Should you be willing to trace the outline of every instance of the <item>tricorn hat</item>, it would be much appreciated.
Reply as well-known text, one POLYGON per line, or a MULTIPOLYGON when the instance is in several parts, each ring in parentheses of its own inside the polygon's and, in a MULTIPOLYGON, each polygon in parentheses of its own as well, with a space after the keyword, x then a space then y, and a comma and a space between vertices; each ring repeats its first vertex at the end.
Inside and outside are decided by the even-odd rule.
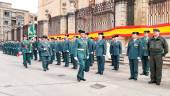
POLYGON ((140 35, 139 34, 139 32, 132 32, 132 34, 140 35))

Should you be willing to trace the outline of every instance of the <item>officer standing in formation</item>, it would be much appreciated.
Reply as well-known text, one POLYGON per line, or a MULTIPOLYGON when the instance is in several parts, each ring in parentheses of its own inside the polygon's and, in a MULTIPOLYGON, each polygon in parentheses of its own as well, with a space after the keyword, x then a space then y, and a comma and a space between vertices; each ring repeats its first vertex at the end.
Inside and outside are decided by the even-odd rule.
POLYGON ((138 59, 142 56, 140 54, 140 50, 141 46, 140 41, 138 38, 139 32, 133 32, 132 35, 132 39, 129 41, 127 51, 127 55, 129 59, 130 72, 130 76, 129 80, 133 79, 136 80, 137 80, 138 76, 138 59))
POLYGON ((112 61, 112 65, 115 67, 112 69, 117 71, 119 68, 120 53, 121 55, 122 53, 122 43, 119 41, 118 40, 119 35, 116 35, 112 37, 112 40, 110 46, 110 52, 112 61))
POLYGON ((76 37, 75 35, 70 42, 70 48, 69 52, 70 50, 71 63, 73 64, 73 68, 71 69, 77 69, 78 65, 76 60, 74 58, 74 54, 76 49, 75 48, 75 43, 76 39, 78 39, 77 35, 76 37))
POLYGON ((154 36, 150 39, 148 44, 149 48, 150 63, 151 81, 149 81, 150 84, 155 83, 158 85, 160 85, 162 76, 162 69, 163 61, 163 57, 165 57, 168 52, 168 45, 166 41, 163 37, 160 36, 160 30, 158 29, 154 29, 153 32, 154 32, 154 36))
POLYGON ((141 43, 141 56, 142 66, 143 72, 140 74, 143 75, 148 76, 149 74, 149 52, 148 47, 149 35, 150 31, 144 31, 144 37, 140 39, 141 43))
POLYGON ((38 56, 37 57, 38 51, 38 42, 37 37, 32 40, 34 40, 32 44, 33 50, 34 61, 35 60, 37 60, 38 56))
POLYGON ((88 43, 85 32, 86 31, 80 30, 79 31, 81 37, 78 39, 76 39, 75 44, 75 49, 74 58, 79 64, 79 68, 78 72, 77 77, 78 82, 82 81, 86 81, 86 79, 84 77, 85 65, 86 61, 89 57, 88 43))
POLYGON ((42 61, 41 54, 40 45, 42 41, 42 38, 40 36, 38 39, 38 45, 37 43, 38 47, 38 51, 39 61, 42 61))
POLYGON ((24 36, 24 39, 21 45, 22 47, 23 61, 24 67, 27 68, 28 67, 27 64, 28 62, 30 66, 31 64, 31 58, 32 50, 32 46, 30 42, 31 41, 29 41, 27 36, 24 36))
POLYGON ((69 35, 66 35, 64 39, 63 46, 63 58, 65 63, 65 67, 69 67, 69 50, 70 46, 69 43, 70 43, 69 38, 68 40, 69 35))
POLYGON ((42 40, 39 46, 41 54, 42 64, 43 70, 45 71, 49 70, 48 65, 50 64, 51 60, 52 53, 51 52, 50 44, 48 40, 48 37, 47 36, 43 36, 42 39, 42 40))
POLYGON ((98 74, 103 75, 103 74, 105 67, 105 62, 106 50, 107 50, 106 47, 107 49, 106 44, 106 40, 105 42, 104 38, 103 34, 104 35, 103 33, 99 33, 98 36, 98 41, 96 43, 96 54, 97 58, 98 72, 95 74, 98 74))
POLYGON ((55 53, 56 55, 55 48, 55 43, 56 45, 55 40, 54 38, 49 39, 52 40, 50 42, 51 54, 51 59, 50 64, 52 64, 55 59, 55 53))
POLYGON ((21 43, 17 41, 5 41, 7 42, 2 42, 1 45, 2 50, 4 54, 15 56, 18 56, 20 51, 21 51, 21 43))
MULTIPOLYGON (((27 36, 24 36, 24 40, 21 43, 17 42, 7 41, 9 42, 4 42, 2 47, 3 51, 4 54, 15 55, 19 53, 19 51, 22 51, 23 57, 23 64, 25 68, 28 68, 27 64, 31 64, 31 56, 32 52, 36 61, 38 58, 37 54, 39 54, 39 61, 42 61, 43 72, 44 71, 50 70, 49 69, 48 65, 53 63, 54 59, 58 60, 56 65, 61 65, 61 58, 63 55, 63 59, 65 63, 65 67, 69 67, 69 61, 71 56, 71 62, 73 65, 73 69, 77 69, 79 64, 79 68, 78 72, 77 77, 78 82, 87 80, 84 77, 84 72, 89 72, 90 70, 90 66, 92 66, 94 62, 94 55, 95 53, 97 59, 98 71, 96 74, 104 75, 103 74, 105 67, 105 60, 106 52, 107 48, 105 39, 103 35, 105 34, 99 32, 98 36, 98 40, 96 41, 89 37, 89 34, 82 30, 79 30, 80 35, 80 39, 78 36, 74 36, 73 38, 69 40, 69 35, 65 35, 64 39, 63 40, 60 36, 56 39, 52 38, 49 41, 47 36, 43 36, 35 39, 33 39, 33 42, 29 41, 27 36)), ((150 31, 144 31, 144 36, 140 40, 139 36, 139 32, 132 32, 132 37, 129 42, 127 48, 127 55, 129 60, 130 72, 130 76, 129 80, 137 80, 138 78, 138 64, 140 58, 142 62, 142 75, 148 76, 149 74, 149 67, 150 69, 150 75, 151 81, 149 81, 150 84, 155 83, 160 86, 162 75, 163 56, 164 58, 168 52, 168 45, 165 39, 166 38, 161 37, 160 34, 160 30, 158 29, 154 29, 153 32, 154 32, 153 37, 150 38, 149 35, 150 31)), ((119 66, 120 54, 122 54, 122 44, 119 40, 119 35, 114 35, 110 44, 110 52, 112 60, 112 65, 114 66, 113 70, 119 70, 119 66)))
POLYGON ((55 48, 56 56, 57 64, 55 65, 61 65, 61 61, 62 49, 61 41, 61 37, 59 38, 57 38, 55 44, 55 48))
POLYGON ((94 57, 95 45, 94 41, 89 37, 88 38, 89 34, 90 33, 86 33, 86 36, 88 43, 89 57, 88 55, 89 59, 86 60, 85 69, 86 72, 89 72, 90 70, 90 66, 92 66, 94 62, 94 57))

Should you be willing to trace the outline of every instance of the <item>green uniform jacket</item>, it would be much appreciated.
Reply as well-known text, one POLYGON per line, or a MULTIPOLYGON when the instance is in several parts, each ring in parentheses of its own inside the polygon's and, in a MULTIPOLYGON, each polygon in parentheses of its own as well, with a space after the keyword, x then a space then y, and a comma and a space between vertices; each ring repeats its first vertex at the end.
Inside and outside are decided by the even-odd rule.
POLYGON ((50 50, 50 46, 49 42, 41 42, 39 46, 39 50, 41 51, 41 56, 51 56, 52 55, 50 50))
POLYGON ((69 52, 70 44, 69 46, 70 41, 69 40, 65 40, 63 43, 64 47, 63 45, 63 52, 69 52))
POLYGON ((89 37, 88 42, 88 46, 89 52, 90 54, 94 52, 95 50, 95 42, 91 39, 89 37))
POLYGON ((141 45, 141 56, 149 56, 148 44, 149 38, 144 37, 140 39, 141 45))
POLYGON ((75 41, 71 41, 70 44, 69 48, 70 47, 69 49, 70 53, 70 54, 74 54, 75 52, 75 41))
POLYGON ((36 41, 34 43, 33 41, 32 47, 33 45, 33 50, 38 50, 38 42, 36 41))
POLYGON ((74 57, 76 57, 80 59, 87 59, 87 58, 89 55, 88 45, 87 42, 88 44, 87 39, 81 38, 77 39, 76 38, 75 45, 75 50, 74 57))
POLYGON ((31 53, 32 51, 32 47, 31 43, 27 40, 24 40, 22 43, 22 52, 25 53, 31 53))
POLYGON ((112 41, 110 45, 110 54, 116 56, 122 54, 122 45, 120 41, 112 41))
POLYGON ((141 57, 141 50, 140 47, 141 49, 140 45, 141 47, 140 43, 141 45, 140 40, 136 40, 134 41, 133 39, 129 41, 127 51, 127 55, 129 59, 138 59, 136 58, 141 57))
POLYGON ((158 38, 154 38, 154 37, 150 39, 148 44, 149 50, 149 55, 160 55, 165 56, 168 52, 168 46, 167 42, 163 37, 159 36, 158 38))
POLYGON ((106 41, 104 40, 98 40, 96 43, 96 56, 102 56, 106 55, 107 46, 106 45, 106 41))

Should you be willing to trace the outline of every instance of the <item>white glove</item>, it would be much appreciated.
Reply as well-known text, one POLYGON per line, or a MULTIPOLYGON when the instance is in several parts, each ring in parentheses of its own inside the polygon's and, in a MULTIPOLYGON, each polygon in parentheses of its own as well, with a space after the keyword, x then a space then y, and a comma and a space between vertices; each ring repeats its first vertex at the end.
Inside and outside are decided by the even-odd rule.
POLYGON ((94 52, 91 52, 92 55, 94 52))
POLYGON ((47 50, 47 48, 44 48, 44 50, 47 50))
POLYGON ((65 52, 70 52, 68 50, 65 52))
POLYGON ((138 57, 136 58, 139 60, 142 58, 138 57))
POLYGON ((89 56, 87 56, 87 59, 89 59, 89 56))
POLYGON ((77 61, 78 61, 78 58, 76 57, 73 58, 77 61))
POLYGON ((23 54, 21 53, 23 52, 19 52, 19 55, 23 54))

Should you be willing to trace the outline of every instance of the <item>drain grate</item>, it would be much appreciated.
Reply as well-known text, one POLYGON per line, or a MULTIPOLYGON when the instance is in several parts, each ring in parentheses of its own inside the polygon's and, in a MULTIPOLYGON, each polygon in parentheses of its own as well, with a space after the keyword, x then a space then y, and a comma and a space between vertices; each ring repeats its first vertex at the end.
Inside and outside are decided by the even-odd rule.
POLYGON ((107 87, 105 85, 99 84, 93 84, 95 85, 91 85, 90 87, 96 89, 101 89, 107 87))
POLYGON ((56 76, 60 77, 65 77, 67 75, 63 74, 60 74, 56 76))
POLYGON ((12 85, 6 85, 2 87, 9 88, 7 87, 12 87, 12 85))

